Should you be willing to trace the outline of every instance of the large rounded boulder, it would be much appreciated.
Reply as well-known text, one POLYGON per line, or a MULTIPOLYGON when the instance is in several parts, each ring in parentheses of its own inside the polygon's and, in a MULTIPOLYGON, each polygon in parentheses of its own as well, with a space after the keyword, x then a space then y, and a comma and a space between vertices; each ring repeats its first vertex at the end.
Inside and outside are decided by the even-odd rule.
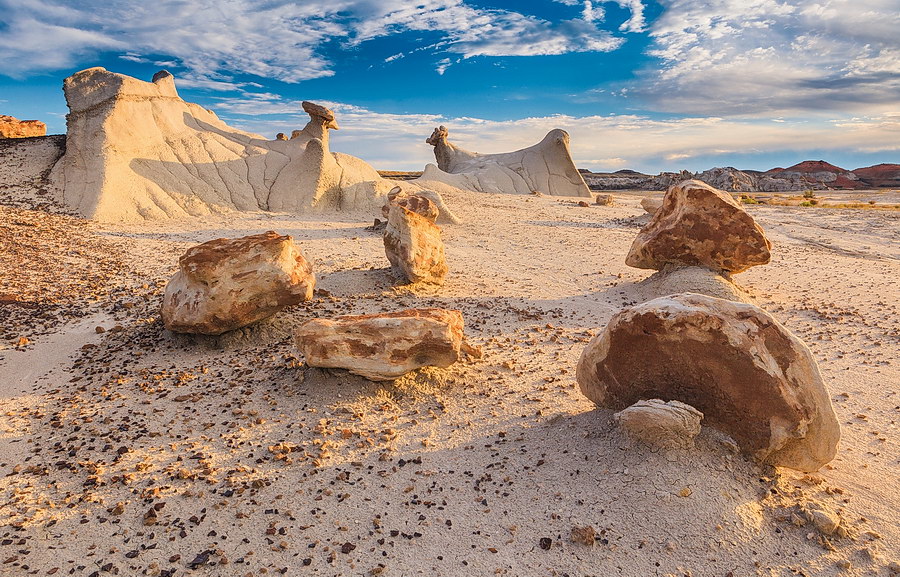
POLYGON ((834 457, 841 430, 817 366, 808 348, 769 314, 757 306, 687 293, 655 299, 615 314, 605 329, 586 346, 577 366, 577 381, 582 392, 598 406, 619 411, 645 398, 684 402, 704 413, 705 422, 732 436, 744 453, 764 463, 806 471, 815 471, 834 457))

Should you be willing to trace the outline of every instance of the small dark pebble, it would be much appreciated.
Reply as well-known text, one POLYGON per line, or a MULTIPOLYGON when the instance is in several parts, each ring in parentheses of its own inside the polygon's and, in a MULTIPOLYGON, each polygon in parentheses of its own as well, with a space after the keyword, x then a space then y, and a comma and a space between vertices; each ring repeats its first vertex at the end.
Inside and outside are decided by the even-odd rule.
POLYGON ((544 537, 539 540, 539 545, 541 549, 545 550, 549 550, 551 547, 552 543, 552 539, 547 537, 544 537))

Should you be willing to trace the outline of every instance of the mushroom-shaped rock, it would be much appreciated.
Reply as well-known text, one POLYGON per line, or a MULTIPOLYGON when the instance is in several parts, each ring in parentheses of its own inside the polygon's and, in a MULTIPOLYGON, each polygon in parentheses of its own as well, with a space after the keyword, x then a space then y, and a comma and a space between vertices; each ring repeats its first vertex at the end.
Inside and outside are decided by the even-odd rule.
POLYGON ((460 358, 460 351, 467 352, 474 351, 464 342, 462 314, 458 311, 432 308, 406 310, 392 313, 338 317, 334 319, 312 319, 299 326, 295 332, 295 342, 310 367, 341 368, 375 381, 395 379, 411 371, 426 366, 448 367, 460 358))
POLYGON ((615 422, 625 431, 628 436, 649 445, 664 448, 688 448, 693 446, 693 439, 700 431, 703 414, 691 406, 677 401, 666 402, 659 399, 640 400, 614 415, 615 422))
POLYGON ((655 299, 615 314, 604 330, 587 345, 578 363, 576 376, 581 392, 599 406, 619 411, 643 399, 678 400, 703 412, 707 423, 731 435, 746 454, 762 462, 804 471, 815 471, 834 457, 841 430, 810 349, 765 311, 753 305, 687 293, 655 299))
POLYGON ((165 328, 175 332, 216 335, 248 325, 266 318, 286 307, 311 299, 315 284, 315 278, 311 266, 291 237, 269 232, 233 239, 222 238, 209 241, 189 249, 179 260, 179 269, 166 286, 161 313, 165 328))
POLYGON ((398 204, 390 204, 387 216, 387 223, 383 238, 385 252, 395 275, 412 283, 422 282, 434 284, 443 284, 448 269, 446 264, 444 246, 441 236, 441 229, 428 218, 398 204))
POLYGON ((651 220, 637 235, 626 258, 626 264, 634 267, 659 270, 667 265, 690 266, 704 266, 713 270, 736 273, 753 266, 769 263, 771 245, 761 228, 747 212, 729 195, 697 180, 687 180, 671 186, 663 199, 662 205, 654 214, 651 220))

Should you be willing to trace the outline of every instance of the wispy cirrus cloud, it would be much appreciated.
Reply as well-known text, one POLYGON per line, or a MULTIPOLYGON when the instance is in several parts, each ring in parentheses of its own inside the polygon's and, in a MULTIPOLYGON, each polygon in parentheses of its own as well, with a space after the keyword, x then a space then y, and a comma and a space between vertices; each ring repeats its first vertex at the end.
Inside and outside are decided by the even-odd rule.
POLYGON ((434 51, 466 58, 481 56, 543 55, 615 50, 623 41, 593 19, 576 18, 551 22, 520 11, 476 8, 461 0, 423 0, 413 4, 399 0, 312 0, 300 3, 286 0, 271 0, 267 2, 208 0, 160 0, 150 3, 137 3, 126 0, 84 0, 74 3, 63 0, 0 0, 0 58, 4 63, 3 74, 21 76, 38 71, 69 68, 102 51, 121 50, 124 58, 141 61, 153 55, 174 61, 194 77, 226 82, 235 74, 249 74, 291 83, 334 75, 333 64, 326 55, 328 47, 353 47, 372 39, 411 31, 436 33, 441 39, 428 47, 434 51))

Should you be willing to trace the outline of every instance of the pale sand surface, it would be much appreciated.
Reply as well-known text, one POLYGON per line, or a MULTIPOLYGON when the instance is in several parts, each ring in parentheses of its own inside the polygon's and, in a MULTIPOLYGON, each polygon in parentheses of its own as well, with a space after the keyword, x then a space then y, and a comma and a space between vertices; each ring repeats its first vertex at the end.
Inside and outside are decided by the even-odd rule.
POLYGON ((100 225, 24 209, 0 208, 0 246, 7 264, 0 278, 0 293, 56 290, 53 306, 43 310, 3 303, 4 340, 0 359, 0 575, 29 575, 594 575, 887 575, 900 560, 899 351, 900 212, 749 207, 774 243, 773 262, 736 276, 736 282, 812 348, 844 429, 838 457, 815 475, 750 465, 713 431, 705 428, 693 451, 653 452, 620 436, 607 410, 598 410, 577 391, 574 366, 585 344, 621 306, 636 303, 648 272, 624 266, 625 253, 646 218, 635 195, 615 194, 615 207, 581 207, 565 198, 473 194, 445 199, 464 222, 443 227, 450 273, 443 288, 394 287, 379 234, 368 230, 372 215, 294 216, 263 214, 122 226, 100 225), (162 289, 185 248, 212 238, 269 231, 291 234, 314 265, 323 294, 256 327, 214 339, 176 336, 163 331, 158 313, 162 289), (442 370, 429 368, 391 383, 373 383, 348 373, 304 368, 290 339, 291 326, 315 316, 386 311, 435 305, 462 310, 468 337, 485 355, 442 370), (824 539, 812 525, 797 526, 796 505, 817 502, 839 513, 852 537, 824 539), (572 541, 572 528, 593 527, 593 545, 572 541), (41 259, 20 258, 27 244, 41 259), (14 347, 19 335, 32 342, 14 347), (23 230, 37 231, 23 243, 23 230))

